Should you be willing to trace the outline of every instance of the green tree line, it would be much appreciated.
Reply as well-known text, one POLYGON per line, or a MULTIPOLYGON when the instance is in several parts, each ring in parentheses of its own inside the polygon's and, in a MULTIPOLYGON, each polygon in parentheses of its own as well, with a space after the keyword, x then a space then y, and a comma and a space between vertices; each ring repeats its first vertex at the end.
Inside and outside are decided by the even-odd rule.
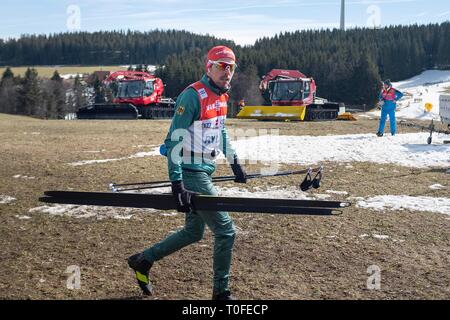
POLYGON ((24 35, 17 39, 0 40, 0 65, 10 66, 33 65, 109 65, 145 63, 154 65, 163 63, 170 54, 207 48, 220 43, 232 44, 231 41, 222 40, 206 35, 198 35, 185 31, 170 30, 166 31, 155 30, 150 32, 124 31, 73 32, 45 35, 24 35))
POLYGON ((64 119, 67 114, 75 112, 80 107, 86 104, 89 96, 86 92, 87 88, 78 77, 71 83, 65 83, 56 70, 50 79, 39 78, 37 71, 33 68, 28 68, 23 77, 14 75, 10 68, 7 68, 2 75, 0 82, 0 113, 6 113, 24 115, 47 119, 64 119))
MULTIPOLYGON (((285 69, 296 69, 315 79, 318 89, 317 95, 333 101, 359 106, 366 105, 372 106, 376 101, 380 87, 380 81, 388 78, 395 82, 410 77, 428 69, 450 69, 450 22, 440 24, 401 26, 395 26, 378 29, 357 28, 344 31, 338 30, 302 31, 282 33, 273 37, 260 39, 252 46, 233 46, 237 54, 239 66, 234 81, 231 96, 234 102, 244 98, 248 104, 256 104, 261 102, 260 96, 255 93, 262 76, 274 68, 285 69)), ((190 82, 195 81, 204 69, 204 51, 195 58, 191 51, 179 54, 175 54, 167 58, 162 69, 158 71, 167 84, 169 95, 175 95, 190 82)))
POLYGON ((155 64, 160 66, 156 72, 163 80, 166 85, 165 96, 176 97, 189 84, 199 79, 204 72, 204 64, 207 51, 214 45, 221 44, 229 46, 235 50, 239 65, 232 83, 231 98, 233 104, 244 98, 247 104, 258 104, 262 102, 257 86, 262 76, 274 68, 287 69, 296 69, 315 79, 318 89, 317 95, 333 101, 359 106, 366 105, 371 106, 375 103, 380 85, 380 80, 388 78, 395 81, 413 76, 424 70, 433 68, 450 69, 450 21, 441 24, 393 26, 378 29, 356 28, 343 31, 334 29, 287 32, 257 40, 253 46, 239 46, 230 41, 222 40, 206 35, 197 35, 184 31, 163 31, 157 30, 149 32, 119 31, 88 33, 84 32, 34 36, 25 35, 18 39, 0 40, 0 65, 39 65, 72 64, 96 65, 127 64, 155 64))

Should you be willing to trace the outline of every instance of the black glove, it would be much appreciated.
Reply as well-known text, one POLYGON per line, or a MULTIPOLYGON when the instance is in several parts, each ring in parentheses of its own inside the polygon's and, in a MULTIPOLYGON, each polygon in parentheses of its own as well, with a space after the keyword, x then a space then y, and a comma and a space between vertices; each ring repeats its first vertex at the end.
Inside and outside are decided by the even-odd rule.
POLYGON ((241 183, 246 183, 247 181, 247 177, 246 173, 243 169, 238 160, 237 157, 234 157, 234 160, 232 164, 231 162, 231 168, 235 176, 235 178, 234 182, 241 183))
POLYGON ((185 189, 182 181, 174 181, 176 182, 172 182, 172 193, 175 198, 175 199, 177 206, 177 210, 180 212, 185 212, 185 213, 189 212, 193 209, 192 196, 196 194, 196 193, 185 189))

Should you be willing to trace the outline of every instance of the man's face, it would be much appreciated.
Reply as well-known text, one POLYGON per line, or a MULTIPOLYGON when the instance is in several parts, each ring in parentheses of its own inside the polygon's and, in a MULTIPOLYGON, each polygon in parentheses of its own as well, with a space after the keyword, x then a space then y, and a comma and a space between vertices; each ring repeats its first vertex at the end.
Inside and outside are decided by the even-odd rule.
POLYGON ((235 62, 231 59, 226 58, 221 60, 221 62, 215 62, 211 65, 207 71, 207 75, 212 79, 217 86, 221 88, 226 89, 230 87, 230 82, 234 74, 235 62))

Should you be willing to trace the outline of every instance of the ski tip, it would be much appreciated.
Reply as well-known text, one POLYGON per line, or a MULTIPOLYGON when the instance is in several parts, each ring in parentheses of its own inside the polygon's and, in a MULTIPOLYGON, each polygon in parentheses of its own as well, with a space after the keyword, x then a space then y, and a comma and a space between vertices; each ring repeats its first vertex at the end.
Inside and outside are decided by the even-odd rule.
POLYGON ((51 190, 49 191, 44 191, 44 195, 50 197, 58 197, 66 195, 69 193, 81 193, 78 191, 71 191, 55 190, 51 190))
POLYGON ((42 196, 44 197, 40 197, 37 199, 41 202, 48 203, 54 203, 50 200, 53 199, 53 197, 47 196, 42 196))
POLYGON ((52 196, 58 191, 44 191, 44 195, 47 196, 52 196))
POLYGON ((345 208, 346 207, 350 207, 352 203, 350 202, 341 202, 340 205, 340 207, 345 208))

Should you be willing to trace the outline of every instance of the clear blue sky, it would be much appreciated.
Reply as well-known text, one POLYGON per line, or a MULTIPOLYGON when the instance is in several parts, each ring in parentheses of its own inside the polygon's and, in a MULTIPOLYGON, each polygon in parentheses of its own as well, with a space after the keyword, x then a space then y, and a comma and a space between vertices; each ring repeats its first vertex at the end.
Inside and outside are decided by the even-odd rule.
MULTIPOLYGON (((212 35, 232 40, 239 44, 253 44, 256 39, 266 36, 272 36, 283 31, 288 31, 339 27, 341 0, 229 0, 225 1, 181 0, 1 0, 0 5, 1 10, 0 31, 0 38, 18 37, 22 34, 45 34, 78 30, 87 31, 130 29, 144 31, 156 29, 168 29, 187 30, 195 33, 212 35)), ((438 23, 450 20, 450 0, 346 0, 346 27, 386 26, 396 24, 417 24, 438 23)))

